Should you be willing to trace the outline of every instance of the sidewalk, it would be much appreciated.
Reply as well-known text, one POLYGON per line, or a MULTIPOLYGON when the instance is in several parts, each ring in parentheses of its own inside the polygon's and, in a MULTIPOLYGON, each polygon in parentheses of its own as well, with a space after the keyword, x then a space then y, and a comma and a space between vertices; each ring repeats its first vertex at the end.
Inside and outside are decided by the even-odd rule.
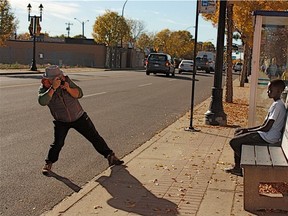
MULTIPOLYGON (((189 124, 189 112, 184 116, 155 136, 150 140, 124 158, 125 166, 117 166, 109 168, 86 184, 80 191, 69 196, 51 210, 41 215, 44 216, 82 216, 91 215, 112 216, 141 215, 146 216, 151 215, 155 216, 168 215, 227 216, 241 216, 254 215, 243 210, 243 178, 224 173, 223 168, 230 166, 233 161, 233 153, 229 145, 229 140, 233 137, 234 129, 229 123, 227 127, 209 126, 204 124, 204 114, 209 108, 210 98, 194 108, 194 127, 201 130, 200 132, 188 132, 184 130, 189 124)), ((234 83, 234 94, 238 101, 248 101, 249 87, 240 88, 238 79, 234 83)), ((234 107, 241 109, 241 104, 234 104, 234 107)))

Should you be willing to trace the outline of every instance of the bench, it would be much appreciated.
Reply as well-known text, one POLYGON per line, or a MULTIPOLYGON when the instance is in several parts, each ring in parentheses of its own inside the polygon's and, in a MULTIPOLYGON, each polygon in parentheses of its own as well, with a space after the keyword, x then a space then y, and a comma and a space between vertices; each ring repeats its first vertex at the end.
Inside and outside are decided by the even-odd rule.
POLYGON ((248 211, 254 211, 266 209, 274 209, 288 211, 288 195, 281 196, 281 194, 259 194, 259 185, 267 183, 284 183, 288 184, 288 119, 286 113, 286 123, 281 143, 281 145, 277 146, 264 146, 242 145, 241 163, 244 173, 243 179, 244 187, 244 209, 248 211))

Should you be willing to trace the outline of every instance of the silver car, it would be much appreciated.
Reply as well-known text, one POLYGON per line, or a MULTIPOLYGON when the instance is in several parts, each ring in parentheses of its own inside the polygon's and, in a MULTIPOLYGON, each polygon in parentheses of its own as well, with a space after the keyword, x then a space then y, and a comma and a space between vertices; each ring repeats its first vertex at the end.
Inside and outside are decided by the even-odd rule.
POLYGON ((179 65, 178 68, 178 73, 181 74, 183 72, 193 72, 193 60, 182 60, 179 65))
POLYGON ((150 73, 156 74, 159 73, 166 74, 164 75, 169 76, 170 74, 173 76, 175 76, 175 72, 174 63, 170 55, 165 53, 150 53, 147 59, 146 68, 146 75, 150 75, 150 73))

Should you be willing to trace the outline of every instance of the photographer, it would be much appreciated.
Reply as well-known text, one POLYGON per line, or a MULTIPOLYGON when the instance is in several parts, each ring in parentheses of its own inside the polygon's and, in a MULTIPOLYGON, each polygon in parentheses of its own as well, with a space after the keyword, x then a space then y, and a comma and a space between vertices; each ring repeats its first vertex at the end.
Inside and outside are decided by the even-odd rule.
POLYGON ((118 159, 113 152, 108 146, 103 138, 98 133, 93 123, 78 101, 83 95, 81 88, 74 83, 68 76, 64 76, 63 71, 59 69, 59 67, 55 65, 51 65, 45 69, 42 81, 42 84, 39 89, 38 97, 38 101, 40 105, 49 107, 51 113, 55 120, 53 121, 54 125, 54 141, 51 145, 42 172, 44 175, 48 175, 53 163, 54 163, 58 160, 59 154, 64 144, 65 139, 70 128, 73 128, 81 134, 92 143, 96 151, 108 159, 109 166, 116 165, 120 165, 124 162, 118 159))

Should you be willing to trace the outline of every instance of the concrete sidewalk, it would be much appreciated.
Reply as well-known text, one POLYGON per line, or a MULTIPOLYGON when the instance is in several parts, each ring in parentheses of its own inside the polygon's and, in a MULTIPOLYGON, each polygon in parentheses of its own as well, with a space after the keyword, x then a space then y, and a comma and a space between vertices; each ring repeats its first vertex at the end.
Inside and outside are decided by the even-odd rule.
MULTIPOLYGON (((234 129, 232 124, 245 126, 247 119, 243 118, 243 112, 247 112, 243 107, 248 107, 249 84, 245 84, 244 88, 239 88, 239 80, 235 80, 233 86, 233 100, 237 102, 228 109, 237 109, 237 121, 227 110, 228 127, 209 126, 204 124, 204 115, 210 104, 210 98, 194 108, 193 126, 200 132, 188 132, 184 130, 189 124, 189 112, 184 116, 155 136, 150 140, 124 158, 125 165, 109 168, 97 176, 81 188, 74 184, 66 177, 59 178, 57 174, 53 175, 76 192, 62 201, 52 209, 42 214, 42 216, 84 216, 91 215, 112 216, 132 215, 155 216, 169 215, 226 216, 249 216, 254 214, 243 210, 243 178, 224 173, 223 168, 233 165, 233 153, 229 145, 229 141, 233 137, 234 129)), ((87 69, 74 68, 70 69, 63 69, 65 73, 69 73, 85 71, 102 71, 106 69, 87 69)), ((0 74, 42 73, 20 70, 0 70, 0 74)), ((260 212, 259 215, 284 215, 279 213, 260 212)))
MULTIPOLYGON (((188 132, 184 130, 189 124, 189 113, 184 116, 155 136, 150 140, 124 158, 125 166, 117 166, 109 168, 89 182, 77 193, 73 194, 54 207, 51 211, 46 212, 41 216, 54 216, 58 215, 71 216, 101 215, 105 216, 116 215, 141 215, 145 216, 152 215, 183 215, 212 216, 216 215, 225 216, 236 215, 234 216, 254 215, 243 210, 243 179, 223 172, 223 168, 230 166, 233 161, 233 153, 228 143, 233 136, 234 127, 225 127, 209 126, 204 124, 204 114, 208 109, 210 102, 210 98, 194 108, 195 118, 194 122, 195 128, 200 129, 200 132, 188 132)), ((249 91, 249 88, 238 88, 238 91, 249 91)), ((239 82, 233 84, 239 87, 239 82)), ((242 92, 240 95, 248 96, 242 92)))

